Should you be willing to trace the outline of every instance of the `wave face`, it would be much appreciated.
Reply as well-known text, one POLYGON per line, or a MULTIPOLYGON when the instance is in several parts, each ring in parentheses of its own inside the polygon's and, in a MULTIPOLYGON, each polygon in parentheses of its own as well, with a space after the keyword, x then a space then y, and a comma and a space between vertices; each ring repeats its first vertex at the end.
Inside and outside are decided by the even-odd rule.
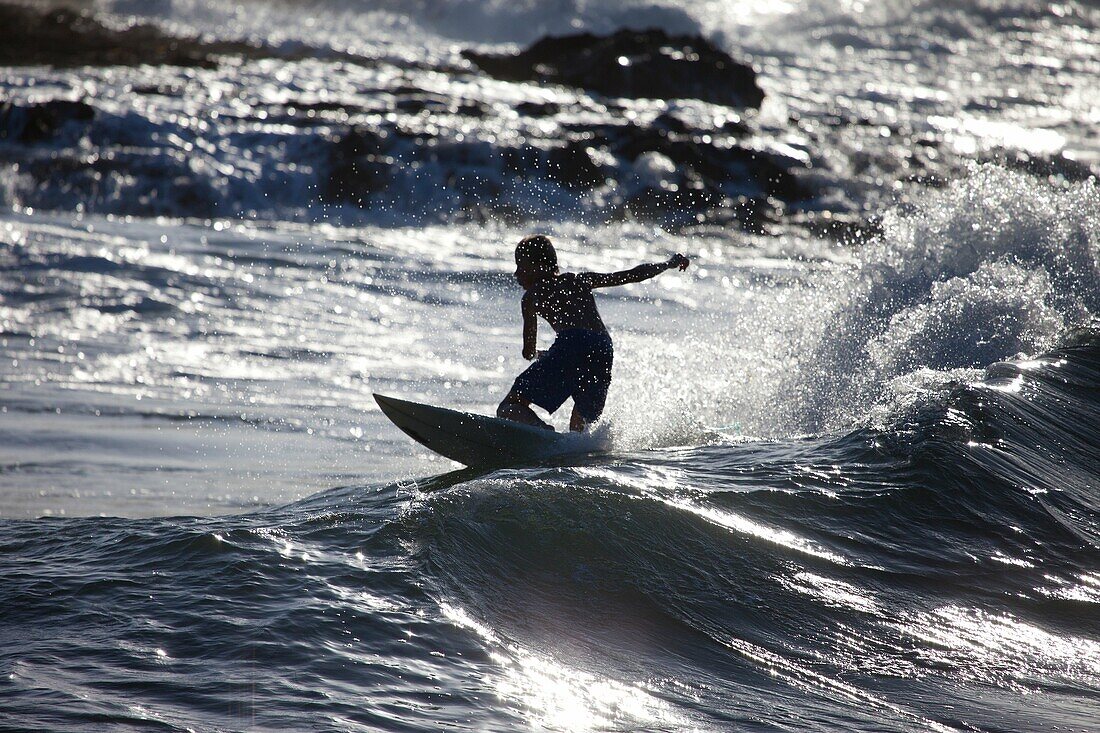
POLYGON ((65 730, 105 724, 126 728, 253 727, 430 730, 459 721, 479 730, 740 729, 779 719, 799 730, 949 730, 1094 728, 1100 721, 1091 702, 1100 683, 1100 538, 1098 517, 1100 334, 1092 332, 1030 361, 1001 363, 893 432, 866 428, 839 437, 680 448, 579 465, 451 474, 421 483, 335 490, 277 509, 218 519, 82 519, 5 522, 3 540, 4 709, 28 728, 65 730))
POLYGON ((0 4, 0 64, 0 94, 0 723, 14 730, 652 731, 1100 731, 1100 201, 1095 133, 1100 16, 1090 3, 966 2, 585 2, 96 0, 73 7, 0 4), (553 236, 564 270, 611 271, 688 252, 691 269, 598 295, 617 353, 607 412, 597 428, 610 453, 528 467, 466 471, 411 442, 377 411, 371 392, 490 414, 524 363, 513 244, 535 231, 553 236), (486 70, 544 36, 652 29, 637 56, 612 65, 632 83, 621 97, 574 65, 562 84, 486 70), (756 93, 743 103, 714 88, 688 98, 646 99, 624 68, 670 69, 694 56, 726 57, 756 93))

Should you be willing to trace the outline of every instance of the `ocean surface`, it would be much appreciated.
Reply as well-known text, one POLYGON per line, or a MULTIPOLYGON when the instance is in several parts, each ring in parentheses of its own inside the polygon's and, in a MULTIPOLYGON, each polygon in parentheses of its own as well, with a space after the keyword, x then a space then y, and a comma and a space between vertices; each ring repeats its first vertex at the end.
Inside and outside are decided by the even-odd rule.
MULTIPOLYGON (((1009 0, 602 1, 91 0, 31 24, 105 38, 114 55, 76 58, 82 42, 32 42, 35 63, 0 66, 0 731, 1100 731, 1100 86, 1100 11, 1094 3, 1009 0), (524 366, 513 245, 535 231, 553 237, 563 269, 610 271, 686 252, 692 267, 597 296, 616 345, 615 374, 599 433, 610 453, 493 470, 464 469, 404 437, 376 408, 371 392, 490 414, 524 366), (754 70, 762 104, 630 96, 489 76, 470 54, 512 54, 545 36, 626 28, 702 38, 754 70)), ((658 56, 692 58, 674 39, 658 41, 658 56)), ((55 13, 42 3, 3 12, 55 13)))

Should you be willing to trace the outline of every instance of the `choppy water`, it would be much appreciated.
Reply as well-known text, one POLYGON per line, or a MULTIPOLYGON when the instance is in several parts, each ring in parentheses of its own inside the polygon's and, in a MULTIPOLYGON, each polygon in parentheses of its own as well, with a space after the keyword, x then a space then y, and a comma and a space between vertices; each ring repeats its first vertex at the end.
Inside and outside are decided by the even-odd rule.
MULTIPOLYGON (((97 3, 110 24, 137 15, 171 30, 310 48, 308 59, 264 59, 215 67, 5 68, 0 91, 16 105, 82 97, 96 112, 41 141, 0 140, 4 209, 0 216, 0 728, 15 730, 395 730, 1100 731, 1100 196, 1095 183, 1097 15, 1088 5, 968 4, 653 4, 329 3, 320 11, 294 3, 215 3, 97 3), (750 233, 711 221, 687 228, 608 216, 654 169, 608 162, 615 183, 584 196, 529 173, 509 179, 491 151, 616 122, 606 101, 574 91, 489 81, 457 63, 459 49, 584 28, 607 32, 625 23, 704 33, 756 67, 768 97, 760 114, 743 113, 756 149, 790 165, 814 196, 775 204, 782 214, 750 233), (493 471, 466 471, 413 445, 375 410, 372 391, 489 413, 523 365, 510 247, 531 230, 553 235, 566 269, 613 269, 683 251, 696 255, 693 269, 600 295, 618 353, 604 430, 614 451, 603 458, 493 471), (407 88, 482 107, 481 115, 438 113, 423 149, 393 153, 414 165, 364 206, 318 196, 348 125, 422 125, 407 88), (824 219, 867 222, 873 236, 841 243, 816 236, 824 219), (516 103, 542 100, 563 110, 539 123, 510 114, 516 103), (291 120, 308 103, 322 120, 291 120), (491 188, 494 208, 476 203, 491 188)), ((621 105, 645 126, 670 109, 693 126, 716 112, 706 104, 638 100, 621 105)))

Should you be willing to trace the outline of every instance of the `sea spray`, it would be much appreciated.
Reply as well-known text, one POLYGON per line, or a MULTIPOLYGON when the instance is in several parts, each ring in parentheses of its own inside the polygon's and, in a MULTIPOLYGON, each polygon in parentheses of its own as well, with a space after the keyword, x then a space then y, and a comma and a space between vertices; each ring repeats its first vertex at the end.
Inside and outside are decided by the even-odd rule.
POLYGON ((1027 175, 988 165, 973 167, 969 176, 939 191, 930 191, 914 211, 896 210, 885 213, 883 237, 862 249, 858 265, 845 280, 818 283, 822 299, 814 306, 823 317, 806 319, 820 339, 795 382, 802 398, 793 416, 807 430, 835 428, 859 421, 894 380, 919 367, 946 370, 974 367, 1051 347, 1065 330, 1095 318, 1100 296, 1100 197, 1092 181, 1064 188, 1027 175))
MULTIPOLYGON (((707 439, 708 428, 736 426, 739 435, 776 437, 840 429, 864 422, 872 410, 881 419, 883 407, 918 387, 924 394, 938 383, 942 388, 955 383, 966 372, 975 379, 986 364, 1051 348, 1063 333, 1094 318, 1100 297, 1100 196, 1093 182, 1063 186, 987 164, 973 167, 969 176, 941 190, 929 190, 918 207, 901 207, 884 212, 884 235, 855 252, 853 264, 824 260, 815 274, 792 278, 758 265, 755 273, 740 272, 736 260, 748 253, 732 235, 725 246, 739 248, 723 257, 741 286, 718 290, 720 300, 696 318, 662 327, 660 337, 623 338, 628 353, 647 353, 647 359, 629 358, 617 368, 609 416, 620 447, 674 445, 707 439)), ((829 244, 820 242, 818 253, 828 253, 829 244)))

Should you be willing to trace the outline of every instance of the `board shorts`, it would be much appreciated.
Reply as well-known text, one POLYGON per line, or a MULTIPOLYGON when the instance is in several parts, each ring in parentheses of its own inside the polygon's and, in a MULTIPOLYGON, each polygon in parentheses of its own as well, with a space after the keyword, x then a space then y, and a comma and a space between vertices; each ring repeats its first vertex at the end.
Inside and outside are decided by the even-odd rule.
POLYGON ((613 343, 607 332, 584 329, 568 329, 559 333, 550 349, 516 378, 511 391, 552 413, 572 396, 577 412, 588 422, 596 421, 603 412, 611 376, 613 357, 613 343))

